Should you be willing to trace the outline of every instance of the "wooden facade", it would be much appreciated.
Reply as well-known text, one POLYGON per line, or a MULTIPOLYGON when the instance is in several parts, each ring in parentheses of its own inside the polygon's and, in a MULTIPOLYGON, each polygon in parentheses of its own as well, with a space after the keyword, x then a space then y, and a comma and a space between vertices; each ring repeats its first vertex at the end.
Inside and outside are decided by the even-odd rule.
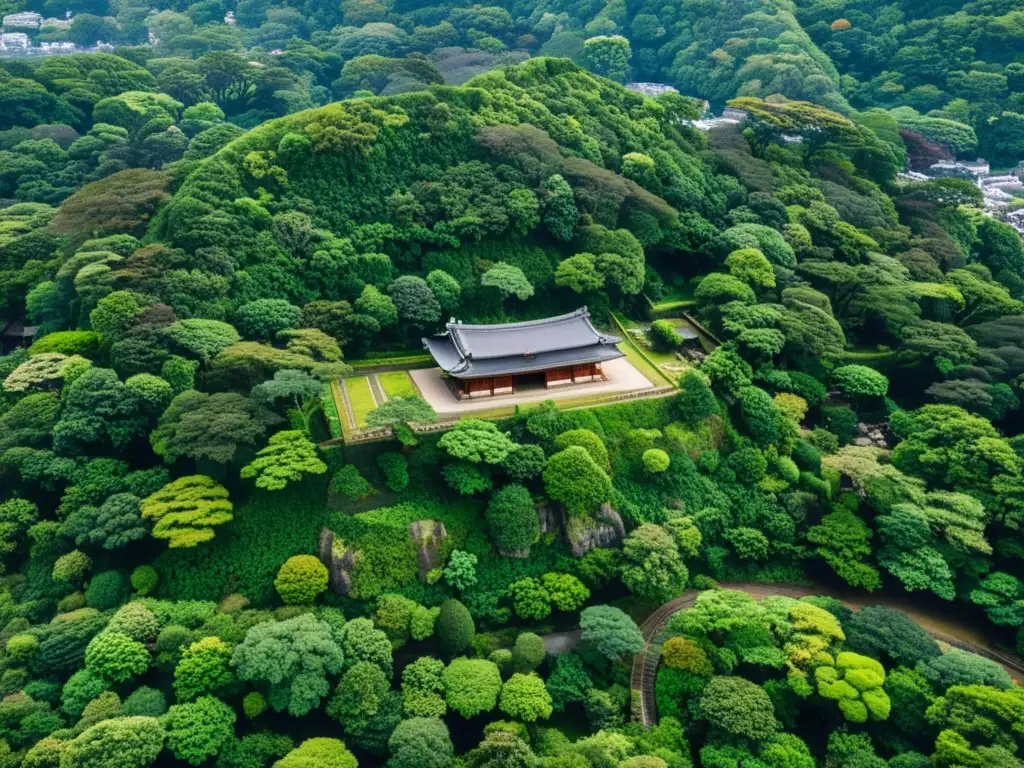
MULTIPOLYGON (((520 376, 512 375, 466 379, 449 378, 449 385, 455 395, 460 399, 466 399, 514 394, 517 390, 517 384, 520 380, 529 378, 537 381, 537 374, 530 376, 520 376)), ((542 375, 545 388, 550 388, 588 382, 601 381, 605 379, 600 363, 589 363, 579 365, 555 368, 543 371, 542 375)))

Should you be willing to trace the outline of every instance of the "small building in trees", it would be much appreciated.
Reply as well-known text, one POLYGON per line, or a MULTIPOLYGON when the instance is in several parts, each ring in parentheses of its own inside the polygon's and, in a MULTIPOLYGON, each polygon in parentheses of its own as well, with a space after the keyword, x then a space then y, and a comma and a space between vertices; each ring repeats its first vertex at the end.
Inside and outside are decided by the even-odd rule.
POLYGON ((603 333, 593 326, 587 308, 583 307, 571 313, 543 319, 513 323, 486 325, 466 324, 451 319, 444 333, 423 339, 424 345, 447 376, 447 382, 458 399, 511 394, 524 387, 537 386, 548 388, 605 380, 602 363, 625 356, 617 347, 621 338, 603 333))
POLYGON ((38 326, 28 326, 19 320, 15 320, 8 323, 0 333, 0 351, 7 353, 18 347, 26 347, 32 344, 38 332, 38 326))
POLYGON ((28 11, 23 11, 5 15, 2 18, 2 26, 4 30, 19 29, 39 29, 43 18, 40 13, 28 11))

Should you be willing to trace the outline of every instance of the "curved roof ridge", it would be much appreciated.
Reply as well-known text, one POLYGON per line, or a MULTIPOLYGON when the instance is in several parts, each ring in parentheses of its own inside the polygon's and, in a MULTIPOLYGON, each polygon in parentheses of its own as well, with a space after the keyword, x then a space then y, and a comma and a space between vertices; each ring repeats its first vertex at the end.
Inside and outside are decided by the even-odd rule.
POLYGON ((565 314, 531 320, 520 321, 497 324, 469 324, 456 321, 451 321, 446 324, 446 328, 450 330, 470 330, 479 332, 502 331, 520 328, 525 328, 548 325, 561 321, 584 318, 589 326, 589 312, 586 305, 576 310, 565 314))
POLYGON ((423 343, 442 367, 454 375, 498 375, 499 371, 517 372, 612 359, 622 355, 615 346, 621 341, 620 337, 599 332, 591 321, 586 306, 572 312, 557 316, 522 322, 490 325, 461 324, 451 321, 440 335, 423 339, 423 343))
POLYGON ((583 308, 584 312, 582 317, 584 322, 601 342, 599 343, 607 343, 609 339, 613 338, 616 339, 616 343, 622 340, 617 337, 608 335, 601 332, 593 325, 586 307, 585 305, 583 308))

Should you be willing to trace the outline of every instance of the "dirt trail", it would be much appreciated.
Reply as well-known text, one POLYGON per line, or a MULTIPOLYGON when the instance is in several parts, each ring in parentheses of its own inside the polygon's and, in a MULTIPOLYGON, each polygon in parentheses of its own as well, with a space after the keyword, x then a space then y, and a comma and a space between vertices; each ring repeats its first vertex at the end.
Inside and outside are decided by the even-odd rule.
MULTIPOLYGON (((1019 685, 1024 679, 1024 659, 994 648, 978 629, 958 621, 953 617, 936 613, 915 605, 910 597, 880 595, 876 597, 853 592, 847 593, 815 586, 793 585, 776 585, 741 582, 724 582, 719 584, 720 588, 743 591, 758 599, 779 595, 797 598, 812 595, 833 596, 849 608, 856 609, 868 606, 886 606, 902 611, 940 642, 961 648, 989 658, 1002 665, 1019 685)), ((641 694, 633 699, 633 718, 647 727, 657 722, 654 687, 660 652, 659 632, 674 613, 692 606, 699 592, 691 590, 655 610, 640 626, 645 642, 645 648, 634 658, 631 679, 631 688, 641 694)))

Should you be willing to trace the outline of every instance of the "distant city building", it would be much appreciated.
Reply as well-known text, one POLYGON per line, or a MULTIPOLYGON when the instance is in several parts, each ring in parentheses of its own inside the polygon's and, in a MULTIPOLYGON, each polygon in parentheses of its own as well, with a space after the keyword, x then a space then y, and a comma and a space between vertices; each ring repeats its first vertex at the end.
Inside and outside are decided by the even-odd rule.
POLYGON ((237 22, 233 11, 229 10, 226 14, 223 20, 225 24, 234 26, 237 22))
POLYGON ((1018 209, 1007 214, 1005 219, 1007 223, 1014 227, 1023 239, 1024 237, 1024 209, 1018 209))
POLYGON ((666 93, 678 93, 679 91, 674 87, 666 84, 649 82, 631 82, 623 86, 628 90, 650 97, 656 97, 666 93))
POLYGON ((971 161, 960 161, 960 165, 974 175, 979 176, 989 174, 991 170, 989 162, 983 158, 979 158, 971 161))
POLYGON ((4 33, 0 35, 0 51, 26 51, 29 47, 29 39, 27 33, 4 33))
POLYGON ((990 188, 985 190, 986 203, 1007 204, 1014 199, 1013 195, 1000 188, 990 188))
POLYGON ((990 164, 982 158, 971 161, 959 161, 949 162, 945 161, 932 164, 929 168, 929 176, 936 178, 962 178, 976 180, 990 172, 990 164))
MULTIPOLYGON (((691 127, 704 132, 720 127, 740 124, 746 121, 748 114, 746 111, 728 107, 723 110, 721 117, 702 117, 701 119, 687 122, 691 127)), ((799 141, 801 137, 791 137, 787 136, 782 138, 788 142, 794 139, 799 141)), ((708 112, 705 108, 704 115, 708 112)))
POLYGON ((943 161, 930 165, 927 174, 909 172, 898 174, 901 179, 916 181, 924 181, 937 178, 960 178, 974 182, 983 194, 984 215, 1003 220, 1009 224, 1024 238, 1024 209, 1010 210, 1009 206, 1015 200, 1024 198, 1024 183, 1020 175, 1024 170, 1024 161, 1020 161, 1012 173, 991 174, 990 164, 986 160, 980 158, 969 161, 943 161))
POLYGON ((20 12, 3 16, 2 21, 2 25, 4 29, 37 29, 39 28, 43 18, 41 14, 33 12, 20 12))
POLYGON ((67 41, 61 42, 41 42, 38 47, 40 52, 49 54, 58 53, 76 53, 77 47, 74 43, 67 41))
POLYGON ((979 184, 983 189, 987 187, 993 187, 1020 186, 1020 180, 1015 174, 1005 174, 1003 175, 996 175, 984 177, 979 180, 979 184))

